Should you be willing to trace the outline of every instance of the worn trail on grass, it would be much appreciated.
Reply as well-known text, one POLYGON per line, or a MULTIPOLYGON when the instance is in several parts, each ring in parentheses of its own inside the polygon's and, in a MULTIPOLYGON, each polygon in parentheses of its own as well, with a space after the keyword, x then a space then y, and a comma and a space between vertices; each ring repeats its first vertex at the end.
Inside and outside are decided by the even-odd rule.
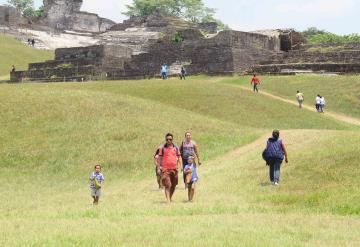
MULTIPOLYGON (((328 116, 343 122, 349 123, 355 125, 359 125, 360 127, 360 119, 333 112, 327 111, 323 113, 325 114, 323 115, 328 116)), ((259 91, 259 94, 264 95, 268 97, 288 103, 293 105, 298 106, 297 102, 283 98, 267 92, 261 91, 259 91)), ((307 105, 303 105, 303 108, 310 111, 315 112, 317 111, 314 108, 307 105)), ((249 88, 242 86, 240 86, 240 88, 252 92, 253 90, 249 88)))

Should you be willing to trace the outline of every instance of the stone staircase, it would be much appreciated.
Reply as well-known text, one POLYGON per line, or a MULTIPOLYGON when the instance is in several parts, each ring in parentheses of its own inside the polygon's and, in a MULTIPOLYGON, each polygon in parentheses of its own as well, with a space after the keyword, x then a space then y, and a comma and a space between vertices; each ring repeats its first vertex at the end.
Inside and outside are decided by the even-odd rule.
POLYGON ((351 72, 356 73, 360 73, 360 44, 328 44, 324 45, 305 45, 298 50, 294 50, 287 52, 283 52, 275 54, 268 60, 261 62, 258 66, 254 66, 250 72, 253 73, 269 73, 278 74, 318 72, 323 73, 347 73, 351 72))

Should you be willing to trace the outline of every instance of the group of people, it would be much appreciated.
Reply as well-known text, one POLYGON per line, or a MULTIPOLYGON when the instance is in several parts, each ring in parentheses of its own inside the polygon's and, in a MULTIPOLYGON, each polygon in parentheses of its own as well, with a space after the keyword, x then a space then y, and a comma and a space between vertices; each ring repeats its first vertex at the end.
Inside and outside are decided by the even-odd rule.
MULTIPOLYGON (((316 97, 315 101, 315 105, 317 112, 322 113, 324 112, 325 104, 325 98, 322 96, 318 94, 316 97)), ((251 85, 253 85, 253 91, 255 92, 259 92, 258 87, 260 85, 260 81, 258 77, 254 74, 251 80, 251 85)), ((296 94, 296 98, 298 103, 299 108, 303 108, 302 107, 304 100, 304 94, 298 90, 296 94)))
POLYGON ((34 48, 35 44, 35 39, 33 38, 28 38, 27 42, 29 46, 33 46, 34 48))
MULTIPOLYGON (((167 64, 163 64, 161 67, 160 71, 160 75, 163 80, 164 80, 168 79, 169 73, 169 66, 167 64)), ((181 80, 185 80, 187 75, 186 71, 184 67, 185 66, 182 66, 179 73, 179 77, 181 80)))
MULTIPOLYGON (((157 149, 154 156, 155 172, 159 189, 164 189, 165 193, 166 202, 171 203, 178 181, 178 171, 180 167, 182 173, 183 181, 187 190, 188 201, 192 202, 194 198, 196 184, 199 178, 198 173, 198 168, 201 164, 198 146, 192 139, 192 134, 186 131, 185 138, 179 147, 174 142, 174 136, 170 133, 166 134, 165 139, 165 143, 157 149)), ((288 154, 284 142, 280 137, 280 130, 274 130, 271 137, 267 140, 266 147, 261 155, 269 167, 269 176, 270 180, 273 185, 279 185, 280 179, 280 174, 281 166, 284 160, 288 164, 288 154)), ((101 164, 95 165, 95 171, 90 174, 90 187, 94 205, 98 204, 101 193, 101 186, 104 180, 104 176, 101 172, 101 164)), ((325 98, 318 94, 316 98, 316 110, 322 113, 325 106, 325 98)), ((254 92, 258 92, 258 86, 261 82, 254 73, 251 82, 254 92)), ((296 98, 301 109, 304 101, 304 94, 297 90, 296 98)), ((167 79, 167 65, 162 65, 162 78, 167 79)), ((181 77, 185 78, 185 70, 182 66, 181 77)))
MULTIPOLYGON (((315 99, 315 107, 317 111, 317 112, 322 113, 324 112, 325 104, 325 98, 322 96, 318 94, 315 99)), ((298 102, 299 108, 302 108, 302 105, 304 101, 304 94, 299 91, 297 91, 296 98, 298 102)))
POLYGON ((315 99, 315 105, 317 112, 322 113, 324 112, 325 104, 325 98, 322 96, 318 94, 315 99))
POLYGON ((188 192, 188 201, 192 202, 194 197, 196 184, 199 178, 198 175, 198 167, 201 163, 198 147, 195 141, 192 140, 192 136, 190 132, 186 132, 184 140, 179 147, 173 142, 174 140, 173 134, 169 133, 165 135, 165 143, 158 148, 154 156, 155 170, 158 184, 160 189, 164 188, 167 203, 170 203, 173 195, 178 184, 178 169, 180 168, 183 175, 183 181, 188 192))

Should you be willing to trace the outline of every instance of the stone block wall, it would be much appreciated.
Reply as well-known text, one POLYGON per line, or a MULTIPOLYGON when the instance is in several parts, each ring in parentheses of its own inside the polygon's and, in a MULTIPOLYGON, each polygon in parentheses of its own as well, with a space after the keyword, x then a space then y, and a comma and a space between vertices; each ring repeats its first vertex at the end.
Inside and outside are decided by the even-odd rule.
POLYGON ((311 72, 344 73, 360 73, 360 63, 298 63, 296 64, 276 64, 262 65, 254 66, 249 72, 253 73, 264 74, 276 74, 287 73, 291 71, 307 71, 311 72))
POLYGON ((112 25, 113 26, 116 23, 112 21, 104 18, 101 18, 96 14, 85 12, 74 12, 71 17, 71 23, 70 27, 71 29, 76 31, 91 32, 104 32, 110 29, 112 25))
POLYGON ((0 5, 0 25, 13 26, 21 25, 22 24, 26 24, 27 22, 26 18, 23 18, 20 12, 15 9, 15 8, 8 6, 4 6, 0 5))
POLYGON ((83 0, 44 0, 44 16, 41 22, 46 25, 55 29, 65 30, 65 29, 77 31, 92 32, 96 33, 99 32, 103 32, 111 28, 112 25, 117 24, 110 20, 104 18, 100 18, 97 14, 88 13, 79 11, 82 5, 83 0))

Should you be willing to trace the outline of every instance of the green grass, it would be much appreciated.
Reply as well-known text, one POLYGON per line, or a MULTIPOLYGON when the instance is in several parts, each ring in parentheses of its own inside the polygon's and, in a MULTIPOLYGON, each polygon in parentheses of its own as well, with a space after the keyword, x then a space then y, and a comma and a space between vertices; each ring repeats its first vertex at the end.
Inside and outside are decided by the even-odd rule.
POLYGON ((360 241, 360 209, 358 160, 360 135, 359 128, 310 111, 294 111, 293 106, 261 95, 255 95, 236 86, 224 83, 235 78, 196 77, 184 82, 174 79, 166 81, 154 80, 110 82, 0 85, 0 165, 2 169, 2 202, 0 208, 1 246, 255 246, 357 246, 360 241), (194 204, 186 203, 186 194, 181 183, 178 187, 172 205, 165 205, 163 192, 156 188, 152 159, 153 152, 163 141, 165 132, 173 132, 178 144, 186 130, 191 130, 204 158, 204 164, 200 169, 200 178, 194 204), (267 169, 260 155, 268 136, 273 128, 279 128, 289 151, 290 164, 282 167, 281 185, 273 188, 267 181, 267 169), (91 204, 87 181, 94 162, 101 162, 106 180, 100 205, 94 208, 91 204), (232 151, 258 139, 246 152, 232 151))
POLYGON ((17 71, 23 70, 27 70, 29 63, 39 62, 53 59, 54 55, 53 51, 38 50, 31 47, 27 46, 14 38, 6 35, 0 34, 0 78, 7 75, 6 79, 8 79, 12 64, 15 65, 17 71))
MULTIPOLYGON (((282 97, 296 101, 295 97, 297 90, 299 90, 304 93, 305 99, 305 104, 312 106, 315 104, 315 98, 317 94, 319 94, 325 97, 327 104, 326 109, 358 118, 360 118, 360 76, 332 76, 310 75, 303 75, 299 76, 283 76, 279 77, 273 76, 259 76, 262 82, 261 89, 282 97)), ((236 77, 226 80, 226 82, 238 85, 250 86, 250 77, 236 77)))

